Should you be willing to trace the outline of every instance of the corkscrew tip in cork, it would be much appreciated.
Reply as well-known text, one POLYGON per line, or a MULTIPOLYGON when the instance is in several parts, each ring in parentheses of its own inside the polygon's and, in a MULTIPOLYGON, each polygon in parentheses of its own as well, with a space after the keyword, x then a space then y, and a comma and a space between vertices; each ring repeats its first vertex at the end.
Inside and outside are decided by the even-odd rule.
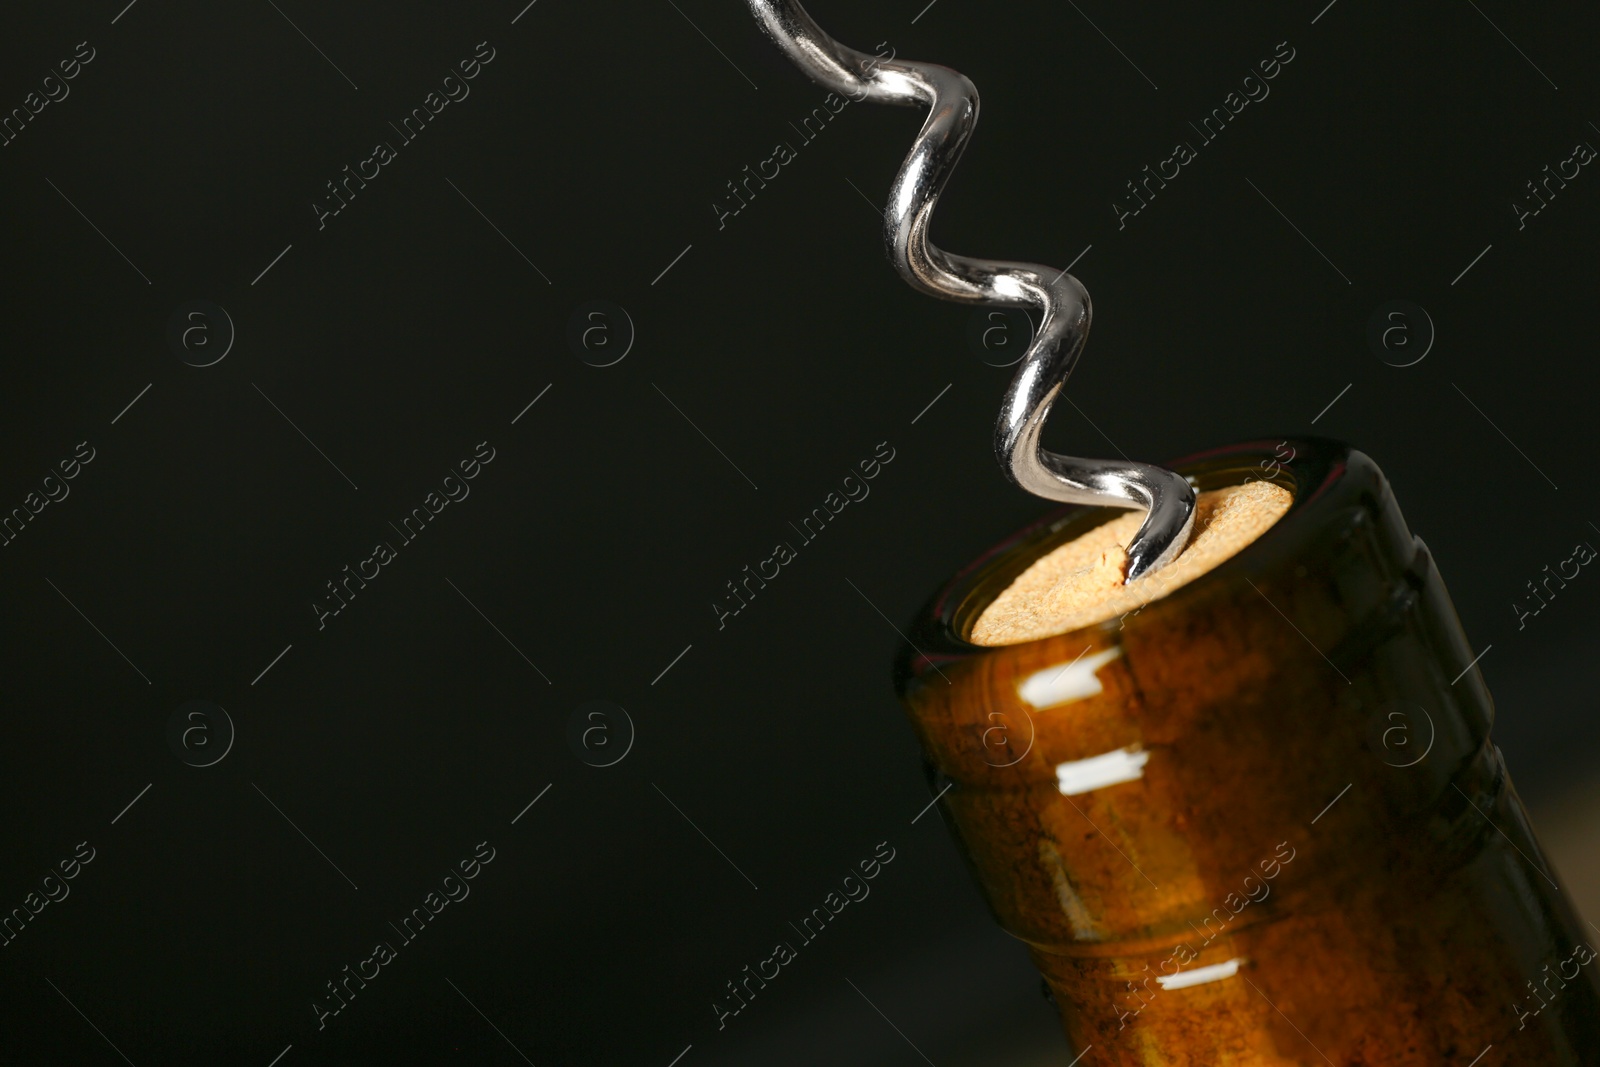
POLYGON ((1130 583, 1152 574, 1174 560, 1187 546, 1194 528, 1196 500, 1194 490, 1187 480, 1173 472, 1156 467, 1159 474, 1168 476, 1147 508, 1147 519, 1126 549, 1128 559, 1125 582, 1130 583))
POLYGON ((1157 572, 1181 552, 1193 527, 1195 490, 1177 473, 1149 464, 1076 458, 1044 450, 1039 438, 1051 407, 1080 355, 1090 322, 1090 301, 1080 282, 1065 272, 1037 264, 983 259, 947 253, 927 239, 933 209, 977 122, 978 98, 972 82, 958 72, 936 64, 868 55, 840 44, 819 28, 797 0, 746 0, 756 18, 778 47, 813 80, 852 99, 926 108, 929 114, 894 182, 884 226, 890 258, 908 284, 930 295, 965 303, 1020 307, 1039 313, 1042 322, 1006 393, 995 433, 995 451, 1005 474, 1024 490, 1053 501, 1146 510, 1146 519, 1127 548, 1129 582, 1157 572))

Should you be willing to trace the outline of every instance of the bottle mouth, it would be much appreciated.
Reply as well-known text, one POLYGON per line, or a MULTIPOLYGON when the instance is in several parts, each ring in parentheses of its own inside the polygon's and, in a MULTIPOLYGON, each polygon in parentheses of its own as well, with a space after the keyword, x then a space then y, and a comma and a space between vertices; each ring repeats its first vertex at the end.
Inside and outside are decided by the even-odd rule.
MULTIPOLYGON (((1119 626, 1117 617, 1024 640, 984 644, 974 640, 974 630, 983 614, 1022 574, 1048 553, 1130 513, 1122 509, 1071 505, 1053 510, 988 550, 948 581, 926 605, 910 633, 910 645, 903 649, 897 675, 902 678, 1003 647, 1057 638, 1063 634, 1119 626)), ((1189 456, 1167 466, 1183 474, 1200 493, 1255 481, 1267 481, 1288 491, 1293 499, 1280 518, 1235 554, 1195 578, 1148 602, 1153 605, 1184 601, 1221 582, 1258 571, 1282 554, 1294 531, 1305 526, 1304 512, 1316 506, 1347 468, 1354 452, 1347 444, 1329 439, 1292 437, 1249 441, 1189 456)))
POLYGON ((1268 478, 1250 478, 1245 483, 1197 491, 1188 534, 1161 569, 1134 579, 1133 542, 1146 518, 1138 512, 1125 512, 1039 557, 984 609, 965 638, 972 643, 995 648, 1081 630, 1113 618, 1123 622, 1192 581, 1196 581, 1258 539, 1288 511, 1294 493, 1268 478))

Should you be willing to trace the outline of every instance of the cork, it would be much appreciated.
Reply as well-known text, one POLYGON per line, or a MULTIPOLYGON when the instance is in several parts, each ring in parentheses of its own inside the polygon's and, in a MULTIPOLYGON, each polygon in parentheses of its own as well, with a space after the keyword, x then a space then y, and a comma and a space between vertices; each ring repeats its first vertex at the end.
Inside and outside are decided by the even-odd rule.
POLYGON ((1125 583, 1126 547, 1145 518, 1142 511, 1128 512, 1060 546, 1033 563, 983 610, 968 640, 980 646, 1003 646, 1049 637, 1121 616, 1167 595, 1221 564, 1250 544, 1286 513, 1293 499, 1289 491, 1271 482, 1254 481, 1198 493, 1194 526, 1189 543, 1170 564, 1131 584, 1125 583))

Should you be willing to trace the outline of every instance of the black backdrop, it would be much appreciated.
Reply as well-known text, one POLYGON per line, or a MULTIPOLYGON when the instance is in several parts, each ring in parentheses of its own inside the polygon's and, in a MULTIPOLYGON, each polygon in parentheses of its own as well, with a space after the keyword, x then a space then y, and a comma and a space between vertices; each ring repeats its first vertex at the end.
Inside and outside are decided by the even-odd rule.
MULTIPOLYGON (((826 95, 790 67, 732 0, 309 4, 95 0, 0 15, 0 109, 18 108, 0 155, 6 222, 0 509, 21 508, 0 550, 5 708, 0 909, 23 909, 0 949, 1 1059, 18 1063, 657 1063, 1067 1062, 1022 948, 991 925, 929 803, 914 743, 888 686, 896 634, 938 582, 1046 506, 1003 484, 987 444, 1005 376, 971 345, 972 312, 912 293, 884 262, 877 211, 921 116, 852 103, 808 142, 796 128, 826 95), (802 957, 721 1031, 711 1003, 883 841, 895 859, 802 957), (713 602, 883 442, 895 457, 825 532, 720 630, 713 602), (781 143, 795 154, 735 216, 727 188, 781 143), (456 894, 410 943, 390 926, 446 887, 456 894), (456 93, 409 143, 394 125, 434 91, 456 93), (348 566, 374 576, 336 616, 327 586, 348 566), (327 988, 347 967, 379 969, 341 1011, 327 988), (603 306, 585 363, 568 341, 575 312, 603 306), (377 175, 319 222, 345 166, 377 175), (392 527, 432 494, 437 513, 410 544, 392 527), (470 881, 443 879, 475 850, 494 856, 470 881), (471 480, 445 478, 477 450, 494 456, 471 480), (397 957, 364 966, 382 940, 397 957)), ((1537 215, 1523 184, 1600 141, 1591 52, 1600 16, 1571 4, 1534 11, 1503 3, 1148 5, 817 1, 811 11, 840 40, 957 67, 984 93, 984 119, 937 215, 945 248, 1075 267, 1097 304, 1095 331, 1047 437, 1061 451, 1159 460, 1267 433, 1316 432, 1348 439, 1379 460, 1446 576, 1501 708, 1497 736, 1535 812, 1593 766, 1593 612, 1600 579, 1581 578, 1518 628, 1523 587, 1597 533, 1592 320, 1600 178, 1583 164, 1537 215), (1210 144, 1196 126, 1273 53, 1294 55, 1210 144), (1197 152, 1136 216, 1127 186, 1181 141, 1197 152), (1374 313, 1409 300, 1387 349, 1368 342, 1374 313)))

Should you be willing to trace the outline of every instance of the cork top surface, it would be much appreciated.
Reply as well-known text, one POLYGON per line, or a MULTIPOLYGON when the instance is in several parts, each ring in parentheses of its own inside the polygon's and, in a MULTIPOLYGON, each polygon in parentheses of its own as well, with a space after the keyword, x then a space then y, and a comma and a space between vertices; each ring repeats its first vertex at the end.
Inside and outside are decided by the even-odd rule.
POLYGON ((1198 493, 1192 537, 1176 559, 1164 567, 1129 586, 1124 579, 1127 563, 1126 547, 1145 518, 1143 511, 1130 511, 1062 545, 1034 562, 982 612, 968 640, 982 646, 1009 645, 1064 633, 1131 612, 1182 587, 1227 560, 1255 540, 1288 511, 1293 494, 1272 482, 1257 481, 1198 493))

